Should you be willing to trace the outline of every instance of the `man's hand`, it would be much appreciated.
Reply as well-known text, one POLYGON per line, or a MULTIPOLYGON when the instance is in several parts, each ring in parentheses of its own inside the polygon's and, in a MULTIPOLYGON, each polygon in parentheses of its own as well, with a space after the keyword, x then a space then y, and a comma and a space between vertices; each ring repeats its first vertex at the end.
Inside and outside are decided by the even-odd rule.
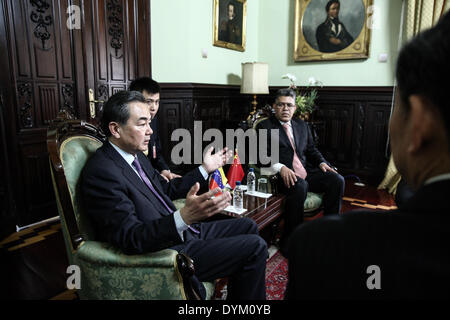
POLYGON ((285 166, 283 166, 280 171, 280 174, 286 187, 289 188, 292 186, 294 186, 296 181, 298 179, 293 170, 292 170, 285 166))
POLYGON ((211 197, 221 191, 220 187, 215 189, 198 196, 196 195, 200 188, 200 184, 197 182, 190 190, 187 195, 186 200, 185 206, 180 209, 180 214, 182 218, 187 225, 191 225, 193 223, 198 222, 214 215, 218 213, 224 209, 229 205, 231 200, 231 196, 229 192, 225 191, 219 196, 211 199, 211 197))
POLYGON ((340 39, 333 37, 332 36, 329 40, 332 44, 337 45, 341 44, 342 41, 340 39))
POLYGON ((330 171, 336 173, 338 172, 332 168, 327 164, 325 163, 321 163, 319 166, 322 171, 325 172, 330 171))
POLYGON ((167 183, 170 179, 171 180, 175 178, 180 178, 181 176, 170 172, 169 170, 164 170, 160 172, 161 176, 165 179, 166 179, 167 183))
POLYGON ((233 153, 232 151, 228 151, 228 148, 225 148, 218 152, 213 155, 212 156, 213 147, 210 147, 206 153, 204 157, 204 159, 202 165, 208 174, 212 173, 213 172, 217 169, 223 166, 227 163, 228 159, 232 157, 233 153))

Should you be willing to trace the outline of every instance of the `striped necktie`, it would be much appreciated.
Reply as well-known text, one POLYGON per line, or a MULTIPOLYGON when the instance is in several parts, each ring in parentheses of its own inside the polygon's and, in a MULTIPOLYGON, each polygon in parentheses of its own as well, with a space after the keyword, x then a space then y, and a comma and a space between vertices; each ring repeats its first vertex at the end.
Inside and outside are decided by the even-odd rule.
POLYGON ((301 178, 305 179, 307 175, 307 173, 300 160, 296 152, 295 143, 294 145, 293 139, 290 133, 289 128, 290 125, 287 123, 283 123, 283 127, 287 135, 292 147, 294 151, 293 161, 292 166, 296 175, 301 178))

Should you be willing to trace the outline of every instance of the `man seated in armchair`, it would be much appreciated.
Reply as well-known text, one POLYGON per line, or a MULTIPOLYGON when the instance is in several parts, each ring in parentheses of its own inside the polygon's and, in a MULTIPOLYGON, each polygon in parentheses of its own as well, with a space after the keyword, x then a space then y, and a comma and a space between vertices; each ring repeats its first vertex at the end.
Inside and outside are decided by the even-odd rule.
POLYGON ((275 154, 270 142, 275 130, 279 133, 278 149, 279 161, 271 165, 272 172, 276 172, 280 175, 278 190, 287 195, 284 213, 285 225, 280 241, 280 250, 285 256, 289 255, 286 248, 289 236, 296 227, 303 222, 304 204, 308 191, 324 193, 323 199, 324 215, 340 214, 341 206, 341 201, 344 191, 344 178, 336 172, 324 158, 314 144, 311 132, 307 124, 302 120, 293 116, 297 107, 295 103, 296 93, 291 89, 280 89, 276 94, 274 106, 274 116, 262 121, 255 127, 259 136, 259 130, 263 129, 267 130, 267 138, 268 154, 275 154))
MULTIPOLYGON (((220 189, 212 190, 201 195, 197 194, 201 186, 206 186, 208 175, 224 164, 232 154, 224 149, 212 155, 212 148, 206 152, 202 165, 184 176, 167 181, 153 168, 149 160, 143 153, 147 149, 152 131, 150 125, 151 117, 147 101, 141 93, 134 91, 122 91, 113 95, 104 106, 101 123, 102 128, 108 139, 88 161, 83 171, 81 188, 86 212, 91 218, 100 241, 106 241, 115 245, 128 254, 137 254, 170 248, 186 254, 194 260, 196 278, 200 281, 210 281, 224 277, 229 277, 229 288, 228 295, 230 299, 265 299, 265 263, 267 256, 267 247, 265 242, 258 234, 256 222, 245 218, 202 223, 201 221, 223 210, 229 203, 231 196, 226 190, 220 196, 212 197, 220 189), (186 197, 186 204, 181 210, 176 210, 171 199, 186 197)), ((204 297, 204 289, 199 281, 198 290, 204 297)))

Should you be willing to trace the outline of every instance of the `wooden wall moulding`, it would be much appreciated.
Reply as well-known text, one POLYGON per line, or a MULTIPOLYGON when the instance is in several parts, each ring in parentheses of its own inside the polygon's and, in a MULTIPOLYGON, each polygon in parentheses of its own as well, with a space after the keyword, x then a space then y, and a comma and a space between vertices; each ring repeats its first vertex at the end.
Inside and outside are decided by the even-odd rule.
POLYGON ((33 10, 30 16, 31 21, 36 24, 33 32, 34 36, 42 42, 42 50, 48 50, 51 48, 46 48, 46 41, 50 39, 51 35, 48 29, 53 23, 53 19, 51 13, 47 12, 51 5, 47 1, 41 0, 30 0, 31 6, 32 4, 33 10))
POLYGON ((109 24, 108 33, 111 37, 110 43, 111 47, 115 50, 115 56, 118 57, 118 53, 121 48, 122 50, 123 42, 123 24, 122 20, 123 18, 122 13, 123 9, 121 4, 119 0, 110 0, 107 5, 108 13, 108 20, 109 24))
POLYGON ((32 87, 31 83, 27 82, 20 83, 20 81, 17 85, 17 92, 19 108, 19 121, 21 128, 32 128, 34 124, 33 116, 32 103, 32 87))

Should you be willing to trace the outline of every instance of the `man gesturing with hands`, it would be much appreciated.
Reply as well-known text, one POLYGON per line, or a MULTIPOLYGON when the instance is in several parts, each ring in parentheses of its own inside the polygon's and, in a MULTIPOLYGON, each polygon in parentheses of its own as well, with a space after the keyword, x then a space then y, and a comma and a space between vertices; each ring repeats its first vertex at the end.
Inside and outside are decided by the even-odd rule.
POLYGON ((256 224, 250 219, 230 219, 207 222, 202 221, 216 214, 229 205, 232 196, 227 192, 223 192, 220 196, 214 197, 221 189, 211 190, 203 194, 199 194, 200 189, 207 186, 208 175, 224 164, 233 154, 225 149, 212 155, 212 148, 205 153, 202 165, 182 177, 166 181, 151 165, 150 160, 141 152, 147 150, 152 132, 150 127, 151 117, 145 98, 137 91, 122 91, 113 95, 104 105, 101 123, 102 129, 108 139, 89 160, 83 171, 81 187, 85 209, 94 224, 97 240, 110 242, 129 254, 137 254, 169 248, 185 253, 194 260, 198 290, 204 296, 204 289, 200 281, 210 281, 223 277, 229 277, 228 297, 232 299, 265 299, 265 263, 267 256, 267 247, 265 241, 259 237, 256 224), (178 211, 171 200, 186 197, 185 206, 178 211))

